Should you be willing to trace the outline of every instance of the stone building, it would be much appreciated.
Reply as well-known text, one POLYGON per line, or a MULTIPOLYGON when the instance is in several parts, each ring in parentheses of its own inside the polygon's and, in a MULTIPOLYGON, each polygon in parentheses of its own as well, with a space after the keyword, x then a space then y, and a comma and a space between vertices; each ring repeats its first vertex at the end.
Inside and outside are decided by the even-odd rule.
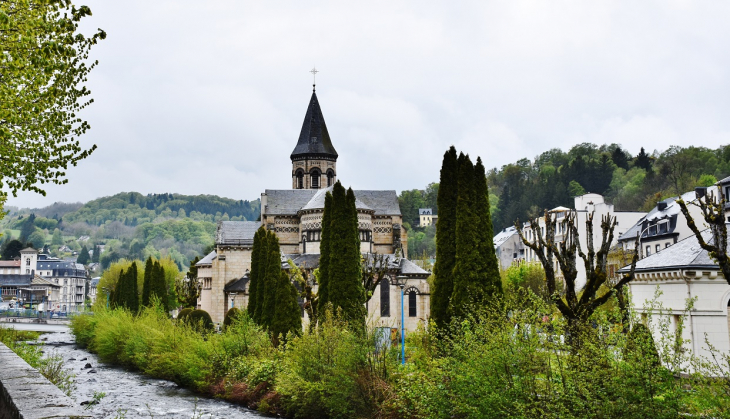
MULTIPOLYGON (((232 307, 245 308, 248 303, 248 273, 251 267, 251 254, 254 233, 262 225, 279 237, 282 254, 282 268, 289 269, 288 259, 309 273, 318 267, 325 196, 337 180, 337 154, 330 138, 316 94, 313 92, 296 146, 290 156, 292 164, 292 189, 284 190, 266 189, 261 196, 261 221, 225 221, 218 224, 215 250, 197 263, 201 292, 198 307, 209 312, 214 322, 221 322, 227 310, 232 307)), ((402 217, 396 192, 392 190, 355 190, 362 253, 366 256, 370 254, 386 255, 388 270, 387 287, 378 286, 368 304, 371 321, 376 326, 392 327, 400 324, 400 318, 390 307, 399 305, 400 291, 393 283, 394 277, 408 278, 405 292, 406 327, 412 329, 427 321, 429 314, 429 290, 427 280, 429 273, 401 256, 407 254, 407 233, 402 226, 402 217)))

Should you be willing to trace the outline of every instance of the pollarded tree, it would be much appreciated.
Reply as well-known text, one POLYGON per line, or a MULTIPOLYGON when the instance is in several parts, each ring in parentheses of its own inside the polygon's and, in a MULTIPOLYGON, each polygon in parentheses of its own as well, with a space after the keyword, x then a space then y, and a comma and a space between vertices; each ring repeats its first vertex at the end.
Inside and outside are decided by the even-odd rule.
POLYGON ((262 236, 265 236, 265 229, 262 225, 256 232, 254 236, 251 258, 251 269, 249 275, 249 301, 247 307, 247 311, 250 317, 256 322, 258 321, 256 314, 256 310, 260 303, 259 299, 261 295, 260 290, 260 285, 262 281, 261 276, 262 268, 260 258, 262 250, 262 236))
MULTIPOLYGON (((574 349, 580 348, 581 336, 587 329, 589 319, 597 309, 615 295, 629 282, 634 279, 638 252, 633 255, 629 271, 613 284, 609 283, 608 266, 608 257, 616 223, 616 218, 608 215, 602 217, 601 222, 602 239, 597 251, 594 245, 594 212, 589 213, 586 219, 586 232, 587 254, 581 248, 575 212, 566 212, 564 217, 558 222, 557 213, 544 212, 544 231, 537 218, 530 221, 530 228, 534 241, 527 240, 519 221, 514 224, 523 243, 534 251, 544 268, 547 286, 550 297, 567 322, 570 342, 574 349), (578 256, 583 263, 586 273, 586 282, 582 290, 575 289, 578 272, 577 265, 578 256), (555 266, 556 260, 565 283, 565 296, 560 295, 557 282, 557 272, 555 266), (564 234, 563 240, 556 241, 556 229, 559 224, 564 234), (602 286, 605 291, 602 295, 597 295, 602 286)), ((638 235, 634 248, 638 248, 638 235)))
POLYGON ((436 260, 434 268, 434 287, 431 298, 431 315, 437 326, 442 327, 450 322, 449 304, 453 291, 453 280, 452 275, 455 263, 456 235, 456 207, 458 188, 457 178, 458 168, 456 148, 452 147, 445 153, 440 174, 440 180, 437 198, 439 219, 436 225, 436 260))
POLYGON ((65 170, 88 156, 97 146, 84 150, 77 139, 89 129, 89 124, 78 116, 80 111, 94 100, 88 99, 89 91, 82 83, 86 82, 89 73, 98 63, 88 61, 90 48, 107 35, 100 30, 90 38, 78 33, 79 21, 92 13, 87 6, 76 7, 68 0, 41 1, 9 0, 0 3, 0 66, 2 73, 0 79, 0 172, 0 188, 8 190, 16 196, 18 191, 33 191, 45 195, 45 191, 38 186, 47 183, 63 184, 67 182, 65 170))

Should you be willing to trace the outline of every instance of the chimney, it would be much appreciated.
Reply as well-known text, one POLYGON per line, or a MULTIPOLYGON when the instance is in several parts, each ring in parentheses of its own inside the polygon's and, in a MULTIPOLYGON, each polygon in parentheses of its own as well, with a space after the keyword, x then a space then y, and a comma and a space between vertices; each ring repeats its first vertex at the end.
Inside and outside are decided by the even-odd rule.
POLYGON ((664 211, 667 207, 667 203, 663 201, 657 203, 657 207, 658 211, 664 211))

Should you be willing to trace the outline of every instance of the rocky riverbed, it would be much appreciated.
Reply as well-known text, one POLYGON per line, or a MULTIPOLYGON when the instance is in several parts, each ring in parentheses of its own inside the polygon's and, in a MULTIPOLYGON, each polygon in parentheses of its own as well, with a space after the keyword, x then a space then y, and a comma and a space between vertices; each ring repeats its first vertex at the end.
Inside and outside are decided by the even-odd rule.
POLYGON ((72 396, 77 402, 88 407, 87 412, 95 418, 232 418, 259 418, 263 416, 246 408, 220 400, 202 397, 169 381, 149 378, 135 372, 126 371, 118 367, 105 365, 99 362, 97 357, 89 352, 75 346, 73 335, 67 330, 43 334, 39 340, 45 343, 44 350, 46 354, 58 354, 63 358, 65 366, 76 374, 76 390, 72 396), (97 404, 87 404, 94 400, 94 394, 106 393, 97 404))

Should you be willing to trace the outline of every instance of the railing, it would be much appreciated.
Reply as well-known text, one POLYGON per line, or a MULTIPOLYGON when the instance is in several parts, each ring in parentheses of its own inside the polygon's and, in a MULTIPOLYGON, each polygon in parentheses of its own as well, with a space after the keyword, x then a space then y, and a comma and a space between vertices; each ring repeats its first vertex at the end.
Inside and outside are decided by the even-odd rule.
POLYGON ((15 310, 17 309, 6 309, 4 310, 0 310, 0 318, 33 318, 48 319, 50 318, 57 319, 55 318, 66 319, 78 313, 58 312, 50 312, 27 309, 15 310))

